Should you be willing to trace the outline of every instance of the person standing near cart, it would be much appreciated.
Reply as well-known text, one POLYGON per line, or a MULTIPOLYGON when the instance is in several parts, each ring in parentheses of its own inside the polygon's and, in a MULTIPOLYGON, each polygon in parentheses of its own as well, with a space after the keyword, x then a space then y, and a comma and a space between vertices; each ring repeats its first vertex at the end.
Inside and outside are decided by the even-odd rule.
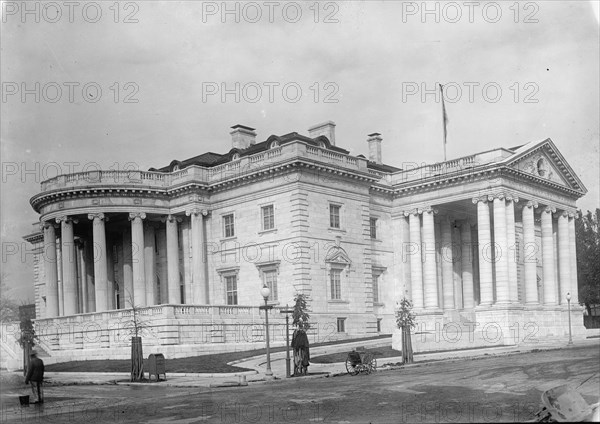
POLYGON ((42 360, 37 357, 37 354, 34 350, 30 355, 30 361, 26 377, 25 384, 31 384, 33 395, 34 403, 44 403, 43 388, 44 368, 44 364, 42 360))

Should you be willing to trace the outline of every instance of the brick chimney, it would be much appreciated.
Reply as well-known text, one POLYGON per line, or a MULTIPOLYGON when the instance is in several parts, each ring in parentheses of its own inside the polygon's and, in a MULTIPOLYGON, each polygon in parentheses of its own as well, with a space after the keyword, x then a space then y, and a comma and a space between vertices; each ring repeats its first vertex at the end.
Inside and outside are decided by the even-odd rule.
POLYGON ((335 143, 335 128, 336 124, 332 121, 329 121, 319 124, 313 126, 308 129, 310 138, 315 138, 322 135, 326 136, 333 146, 335 143))
POLYGON ((373 133, 368 135, 367 141, 369 145, 369 160, 378 164, 381 164, 382 162, 381 144, 382 140, 381 134, 377 133, 373 133))
POLYGON ((249 127, 242 125, 238 124, 231 127, 233 129, 230 133, 232 137, 232 147, 243 150, 255 144, 256 140, 256 133, 254 128, 249 127))

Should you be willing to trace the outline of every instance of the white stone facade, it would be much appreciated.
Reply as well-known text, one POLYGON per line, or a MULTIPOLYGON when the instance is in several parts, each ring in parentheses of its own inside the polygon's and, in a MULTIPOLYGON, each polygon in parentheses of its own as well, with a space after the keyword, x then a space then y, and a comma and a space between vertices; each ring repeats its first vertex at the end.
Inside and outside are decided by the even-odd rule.
POLYGON ((435 350, 449 345, 522 343, 534 326, 536 337, 565 337, 566 295, 570 293, 574 338, 583 333, 581 311, 578 302, 574 234, 575 201, 587 191, 550 139, 512 149, 498 149, 434 165, 402 170, 381 163, 382 138, 377 132, 369 136, 369 159, 350 155, 332 142, 335 124, 328 121, 311 138, 292 133, 256 144, 254 129, 237 125, 232 131, 233 150, 223 155, 208 154, 148 171, 94 171, 62 175, 42 183, 41 192, 30 200, 40 215, 41 229, 25 238, 37 247, 35 271, 37 323, 45 350, 74 357, 120 357, 128 354, 116 335, 127 331, 132 302, 147 324, 151 352, 167 351, 173 356, 216 350, 250 348, 263 341, 260 288, 267 283, 276 299, 270 299, 275 342, 283 344, 283 316, 277 309, 292 303, 295 292, 309 294, 314 328, 312 342, 394 332, 396 303, 405 295, 413 301, 419 324, 416 350, 435 350), (481 341, 457 344, 452 331, 481 341), (491 322, 502 337, 491 336, 491 322), (487 325, 485 337, 474 336, 487 325))

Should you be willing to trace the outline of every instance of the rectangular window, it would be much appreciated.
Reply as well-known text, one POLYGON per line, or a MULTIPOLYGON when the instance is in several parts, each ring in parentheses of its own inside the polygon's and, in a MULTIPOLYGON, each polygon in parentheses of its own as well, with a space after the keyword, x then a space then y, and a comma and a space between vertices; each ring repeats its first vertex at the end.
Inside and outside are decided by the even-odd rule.
POLYGON ((372 274, 372 279, 373 300, 374 304, 379 302, 379 275, 372 274))
POLYGON ((340 228, 340 211, 341 207, 338 205, 334 205, 330 204, 330 227, 333 228, 340 228))
POLYGON ((333 269, 330 272, 331 297, 331 299, 336 300, 341 300, 341 270, 333 269))
POLYGON ((265 271, 263 274, 264 282, 270 290, 271 293, 268 300, 271 301, 278 301, 277 278, 277 271, 273 270, 271 271, 265 271))
POLYGON ((270 230, 275 228, 274 221, 274 206, 272 205, 267 205, 269 206, 264 206, 261 208, 262 214, 262 229, 265 230, 270 230))
POLYGON ((226 277, 225 275, 227 304, 230 305, 238 305, 237 290, 237 275, 231 275, 226 277))
POLYGON ((337 318, 337 332, 341 332, 341 333, 345 332, 345 322, 346 318, 337 318))
POLYGON ((233 214, 223 215, 223 231, 224 237, 234 237, 235 233, 234 228, 234 216, 233 214))
POLYGON ((180 284, 180 300, 181 304, 185 304, 185 288, 183 284, 180 284))
POLYGON ((377 332, 380 333, 381 331, 381 325, 382 319, 377 319, 377 332))
POLYGON ((376 239, 377 237, 377 218, 370 218, 370 236, 372 239, 376 239))

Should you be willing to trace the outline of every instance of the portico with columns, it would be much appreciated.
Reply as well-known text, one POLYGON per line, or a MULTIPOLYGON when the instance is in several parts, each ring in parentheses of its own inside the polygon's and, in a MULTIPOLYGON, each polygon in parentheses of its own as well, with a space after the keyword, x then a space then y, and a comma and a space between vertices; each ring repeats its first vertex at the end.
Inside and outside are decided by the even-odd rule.
POLYGON ((45 301, 41 313, 47 318, 128 308, 132 305, 143 307, 167 303, 184 303, 185 291, 193 293, 193 304, 207 304, 206 261, 201 247, 206 244, 203 221, 208 211, 195 208, 176 215, 152 214, 144 212, 96 212, 57 216, 44 221, 39 225, 43 232, 43 245, 45 289, 45 301), (178 225, 185 220, 190 221, 194 242, 189 250, 193 265, 192 279, 188 281, 181 279, 183 264, 180 260, 184 250, 178 225), (166 253, 166 266, 164 271, 158 256, 159 248, 166 253), (60 258, 60 268, 56 258, 60 258))
MULTIPOLYGON (((574 337, 585 335, 578 299, 574 221, 577 213, 575 201, 584 189, 574 174, 570 174, 553 146, 547 144, 540 146, 524 146, 482 173, 454 171, 452 177, 441 173, 428 179, 419 179, 404 191, 410 196, 398 196, 399 218, 403 248, 401 268, 408 281, 400 288, 413 303, 417 319, 415 351, 426 351, 482 345, 534 343, 540 338, 563 338, 568 335, 567 293, 570 298, 574 337), (529 171, 526 178, 515 178, 521 169, 529 171), (542 184, 548 190, 540 190, 542 184)), ((394 343, 400 345, 399 333, 394 343)))
POLYGON ((535 342, 538 338, 564 338, 567 333, 567 296, 570 292, 573 337, 582 336, 583 322, 578 302, 575 242, 576 200, 587 191, 550 139, 512 148, 501 148, 437 164, 400 168, 381 163, 382 135, 376 132, 367 137, 369 157, 355 156, 335 144, 334 123, 329 122, 310 128, 308 137, 293 133, 256 143, 254 129, 239 125, 232 127, 232 150, 222 155, 210 153, 147 171, 93 171, 59 176, 42 183, 41 191, 30 200, 41 219, 35 232, 25 237, 36 249, 35 287, 37 321, 45 350, 80 358, 129 356, 122 326, 135 306, 151 323, 149 352, 179 355, 254 347, 263 340, 260 288, 268 283, 274 295, 271 322, 276 343, 284 343, 282 315, 277 310, 292 302, 296 292, 311 295, 311 316, 316 326, 312 341, 393 333, 397 345, 396 304, 405 296, 412 301, 418 322, 413 346, 419 351, 535 342))

